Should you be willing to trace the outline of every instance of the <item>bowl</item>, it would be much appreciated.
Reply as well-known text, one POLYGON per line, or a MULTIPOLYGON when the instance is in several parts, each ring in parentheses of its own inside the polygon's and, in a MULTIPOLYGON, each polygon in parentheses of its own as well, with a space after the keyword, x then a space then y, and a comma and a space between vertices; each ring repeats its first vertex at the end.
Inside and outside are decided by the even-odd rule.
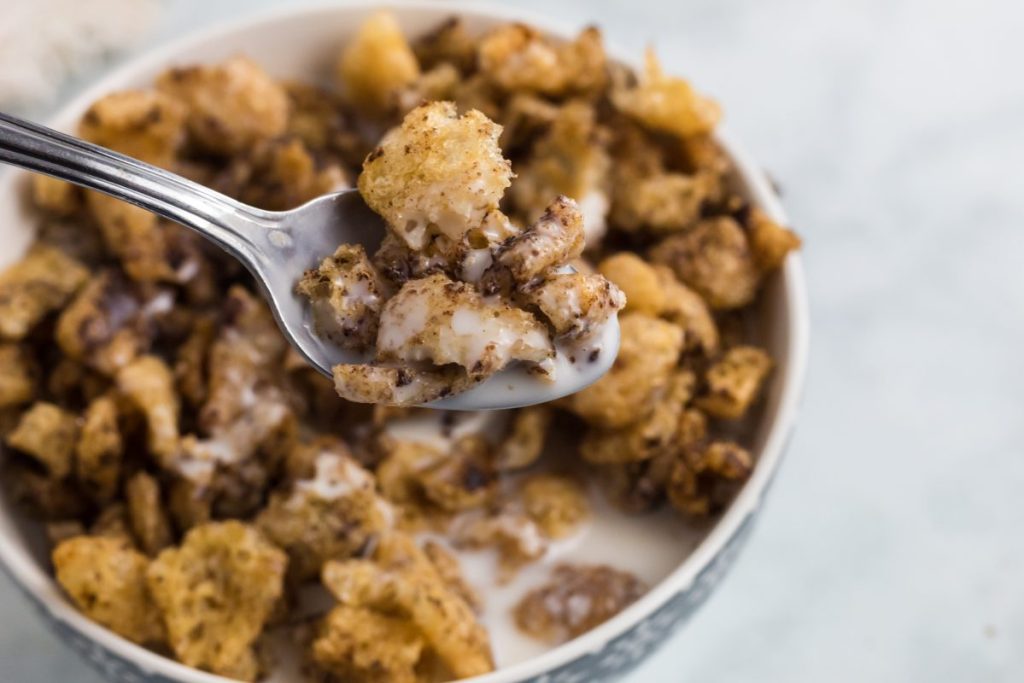
MULTIPOLYGON (((798 401, 804 375, 808 340, 808 316, 804 280, 799 256, 792 253, 783 267, 769 279, 759 301, 757 341, 767 347, 777 361, 763 404, 752 425, 750 446, 758 461, 751 476, 724 513, 709 526, 684 537, 663 534, 665 571, 649 592, 609 621, 569 642, 470 680, 476 683, 564 683, 614 679, 638 664, 698 609, 735 560, 752 527, 796 421, 798 401)), ((239 53, 248 54, 277 77, 328 78, 337 50, 377 6, 367 1, 303 8, 292 7, 210 28, 183 38, 134 59, 105 76, 47 123, 58 129, 71 130, 92 101, 113 90, 145 85, 171 64, 215 61, 239 53)), ((229 679, 195 670, 125 640, 83 616, 67 601, 50 575, 41 530, 15 510, 12 501, 0 494, 0 563, 53 630, 111 681, 130 683, 226 683, 229 679)), ((455 13, 462 17, 472 31, 481 31, 501 21, 524 20, 555 36, 568 37, 576 33, 542 18, 526 16, 520 11, 463 4, 390 3, 404 31, 411 36, 424 32, 455 13)), ((0 257, 0 268, 18 259, 31 242, 35 221, 25 199, 26 174, 5 169, 0 176, 0 242, 7 245, 0 257)), ((724 129, 716 135, 734 164, 736 187, 777 222, 787 220, 767 178, 724 129)), ((610 528, 605 535, 613 545, 629 533, 610 528)), ((634 61, 610 48, 611 57, 628 64, 634 61)))

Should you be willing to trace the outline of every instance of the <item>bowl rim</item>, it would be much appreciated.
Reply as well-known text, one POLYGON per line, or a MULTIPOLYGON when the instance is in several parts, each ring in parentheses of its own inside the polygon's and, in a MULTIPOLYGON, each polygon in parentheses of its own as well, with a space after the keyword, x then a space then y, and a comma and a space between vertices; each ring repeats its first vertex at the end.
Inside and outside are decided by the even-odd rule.
MULTIPOLYGON (((809 313, 805 279, 799 252, 790 253, 779 274, 789 321, 788 337, 780 366, 782 373, 777 415, 768 432, 751 477, 712 528, 683 561, 645 595, 611 619, 579 637, 526 660, 464 681, 475 683, 511 683, 551 671, 574 660, 596 652, 664 605, 675 594, 687 589, 735 535, 744 521, 756 510, 780 462, 786 444, 796 422, 805 377, 809 342, 809 313)), ((579 29, 528 10, 489 2, 394 0, 382 3, 371 0, 334 0, 285 5, 217 22, 173 38, 131 58, 89 84, 47 119, 52 126, 79 114, 102 95, 121 87, 137 73, 148 71, 188 54, 190 48, 215 40, 218 36, 248 31, 265 24, 304 15, 385 8, 399 13, 409 10, 436 12, 439 20, 452 15, 473 15, 485 20, 526 22, 555 37, 573 36, 579 29)), ((231 683, 231 679, 190 667, 136 644, 85 617, 67 601, 50 575, 25 552, 0 534, 0 561, 15 584, 54 619, 146 671, 186 683, 231 683)), ((774 220, 786 224, 787 219, 770 181, 725 126, 719 126, 714 135, 727 153, 753 201, 774 220)), ((638 63, 605 36, 606 51, 613 59, 632 66, 638 63)))

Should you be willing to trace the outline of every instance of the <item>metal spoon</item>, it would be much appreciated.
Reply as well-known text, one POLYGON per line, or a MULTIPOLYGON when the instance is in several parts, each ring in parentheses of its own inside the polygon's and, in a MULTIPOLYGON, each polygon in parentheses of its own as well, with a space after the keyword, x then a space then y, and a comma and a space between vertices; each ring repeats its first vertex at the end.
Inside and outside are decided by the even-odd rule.
MULTIPOLYGON (((0 112, 0 160, 111 195, 197 231, 240 261, 252 274, 263 293, 283 334, 311 365, 329 377, 335 364, 365 362, 357 353, 326 343, 313 333, 310 308, 294 289, 300 276, 343 243, 359 243, 372 253, 385 235, 382 220, 365 205, 355 189, 324 195, 290 211, 265 211, 237 201, 170 172, 57 131, 0 112)), ((619 348, 619 325, 613 317, 592 345, 599 353, 585 353, 573 364, 561 353, 555 382, 540 379, 521 369, 509 368, 467 392, 428 404, 432 408, 459 410, 512 408, 552 400, 578 391, 597 380, 610 368, 619 348)))

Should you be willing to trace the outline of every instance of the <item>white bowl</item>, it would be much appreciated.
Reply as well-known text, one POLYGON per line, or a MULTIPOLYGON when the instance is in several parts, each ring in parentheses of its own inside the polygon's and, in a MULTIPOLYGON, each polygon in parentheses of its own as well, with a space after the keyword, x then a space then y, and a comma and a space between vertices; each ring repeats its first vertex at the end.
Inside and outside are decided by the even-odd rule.
MULTIPOLYGON (((731 564, 748 533, 795 424, 807 353, 808 319, 804 280, 799 256, 794 254, 768 283, 760 301, 760 340, 778 361, 750 444, 758 459, 752 475, 724 514, 695 543, 694 549, 676 548, 680 561, 646 595, 612 619, 569 643, 471 680, 478 683, 561 682, 595 681, 613 678, 636 665, 696 610, 731 564)), ((217 61, 238 53, 248 54, 275 75, 327 81, 338 50, 376 5, 356 2, 329 6, 288 8, 211 28, 188 36, 135 59, 107 75, 62 110, 49 124, 70 131, 91 102, 112 90, 149 85, 158 73, 173 64, 217 61)), ((138 683, 226 683, 227 679, 192 669, 125 640, 88 619, 68 604, 48 570, 42 531, 15 510, 11 501, 0 494, 0 562, 54 630, 111 680, 138 683)), ((513 9, 482 8, 479 4, 431 4, 390 2, 404 30, 411 36, 424 32, 455 13, 463 18, 471 30, 483 30, 501 21, 523 20, 560 37, 576 33, 513 9)), ((0 267, 17 260, 31 242, 35 220, 25 201, 25 174, 6 171, 0 175, 0 242, 7 245, 0 257, 0 267)), ((774 220, 787 222, 767 178, 727 133, 717 135, 735 164, 737 186, 774 220)), ((613 52, 613 57, 629 64, 636 60, 613 52)))

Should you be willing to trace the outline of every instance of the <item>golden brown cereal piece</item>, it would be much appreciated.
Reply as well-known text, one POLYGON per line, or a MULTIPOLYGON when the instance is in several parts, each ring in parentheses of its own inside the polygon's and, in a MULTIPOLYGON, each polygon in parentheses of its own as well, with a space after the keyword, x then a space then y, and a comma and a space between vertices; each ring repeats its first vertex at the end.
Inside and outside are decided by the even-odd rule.
POLYGON ((35 244, 24 258, 0 273, 0 338, 7 340, 18 340, 26 336, 32 328, 48 314, 64 305, 86 280, 88 276, 88 269, 56 248, 35 244))
POLYGON ((15 430, 8 435, 6 440, 8 445, 31 456, 44 465, 51 476, 58 479, 68 476, 74 467, 74 452, 79 430, 76 416, 51 403, 37 402, 23 414, 15 430))
POLYGON ((480 507, 492 499, 496 491, 497 479, 488 443, 479 435, 467 435, 455 442, 448 453, 429 466, 423 467, 416 474, 416 481, 426 498, 443 510, 456 511, 480 507))
POLYGON ((671 473, 667 488, 668 497, 673 506, 685 514, 693 516, 704 516, 717 512, 726 504, 740 484, 748 477, 753 468, 753 460, 749 452, 737 444, 727 441, 713 441, 702 447, 696 446, 683 450, 683 457, 677 460, 671 473))
POLYGON ((511 417, 509 429, 497 447, 495 453, 495 466, 500 470, 514 470, 529 466, 539 458, 542 452, 553 416, 553 412, 550 407, 540 404, 516 410, 511 417))
POLYGON ((174 279, 175 275, 168 261, 168 251, 164 226, 155 215, 141 208, 104 194, 91 192, 86 195, 87 206, 100 228, 107 249, 118 257, 127 275, 134 280, 142 282, 169 281, 174 279))
MULTIPOLYGON (((563 111, 559 106, 542 97, 528 93, 515 93, 510 96, 502 108, 499 121, 503 128, 499 146, 508 154, 527 149, 532 152, 532 144, 541 139, 549 139, 551 143, 556 143, 549 136, 550 127, 563 111)), ((556 194, 552 194, 541 208, 542 211, 556 194)), ((519 183, 513 181, 514 185, 519 183)))
POLYGON ((77 186, 62 180, 46 175, 37 174, 32 176, 32 196, 35 206, 51 214, 64 217, 76 215, 82 208, 83 204, 82 191, 77 186))
POLYGON ((707 370, 705 377, 707 388, 706 393, 697 399, 697 406, 711 416, 723 419, 737 419, 743 416, 758 396, 765 379, 772 368, 773 362, 770 356, 760 348, 749 346, 738 346, 730 349, 707 370))
POLYGON ((147 555, 154 556, 172 543, 171 529, 162 504, 159 484, 153 477, 145 472, 139 471, 126 482, 124 493, 133 534, 140 547, 147 555))
POLYGON ((801 240, 795 233, 773 221, 759 208, 753 207, 750 211, 747 221, 748 237, 752 250, 759 266, 767 272, 781 267, 788 253, 799 248, 801 244, 801 240))
POLYGON ((335 391, 343 399, 357 403, 381 404, 392 406, 413 406, 433 401, 468 389, 483 378, 470 378, 464 369, 451 367, 427 371, 362 364, 340 364, 333 368, 335 391))
POLYGON ((117 539, 125 542, 135 549, 137 545, 131 531, 127 506, 121 502, 112 502, 102 509, 88 529, 89 535, 117 539))
POLYGON ((432 69, 441 64, 449 63, 466 73, 475 67, 476 57, 476 41, 470 34, 461 18, 452 16, 424 35, 415 40, 412 47, 421 66, 425 69, 432 69))
POLYGON ((86 140, 158 166, 168 168, 172 166, 177 149, 184 140, 185 108, 181 103, 163 93, 154 91, 127 90, 109 94, 92 104, 83 116, 79 125, 79 135, 86 140))
POLYGON ((479 594, 464 578, 457 558, 441 544, 432 540, 426 542, 423 547, 423 551, 447 586, 478 614, 482 610, 483 603, 479 594))
POLYGON ((469 230, 482 224, 487 213, 496 209, 512 175, 509 162, 504 159, 497 144, 501 128, 478 111, 470 110, 460 117, 451 102, 434 102, 417 107, 406 115, 401 125, 385 135, 377 149, 367 157, 358 180, 359 191, 369 206, 387 221, 389 229, 413 249, 422 249, 434 235, 442 236, 454 244, 469 230))
POLYGON ((50 521, 56 520, 79 519, 88 513, 88 501, 75 486, 71 479, 58 479, 41 472, 34 463, 18 462, 8 456, 3 463, 0 472, 4 482, 9 488, 11 499, 32 518, 50 521))
POLYGON ((719 334, 716 322, 703 298, 696 292, 679 282, 670 269, 664 266, 653 266, 660 289, 664 296, 664 303, 659 315, 685 329, 684 344, 686 349, 700 349, 707 354, 715 354, 719 345, 719 334))
POLYGON ((657 234, 678 232, 687 229, 700 219, 702 206, 717 193, 719 186, 717 176, 707 173, 686 174, 675 173, 638 174, 625 167, 616 175, 610 218, 616 227, 629 232, 644 230, 657 234))
POLYGON ((211 317, 201 316, 195 319, 193 327, 185 341, 178 347, 174 370, 177 388, 183 398, 194 407, 200 406, 206 401, 207 379, 207 356, 217 333, 217 325, 211 317))
POLYGON ((382 495, 389 501, 395 504, 395 509, 401 517, 404 526, 416 526, 430 520, 424 519, 435 512, 434 507, 424 494, 421 483, 421 473, 443 461, 447 455, 445 451, 420 442, 394 438, 385 432, 377 441, 376 448, 382 455, 376 471, 378 484, 382 495))
POLYGON ((354 37, 341 54, 336 67, 337 78, 344 86, 349 100, 359 108, 369 112, 382 112, 390 106, 398 92, 417 78, 420 72, 416 57, 392 13, 382 11, 374 14, 363 23, 354 37))
POLYGON ((664 452, 656 457, 646 460, 595 466, 599 482, 608 501, 618 509, 630 514, 639 514, 653 511, 663 503, 665 496, 665 488, 678 454, 673 452, 664 452))
POLYGON ((54 550, 52 555, 57 581, 79 609, 91 619, 134 642, 142 644, 156 644, 164 641, 164 630, 146 586, 146 572, 149 560, 122 539, 107 537, 81 535, 61 542, 54 550))
POLYGON ((606 60, 600 32, 594 27, 587 28, 572 42, 559 44, 543 36, 536 30, 524 24, 512 23, 500 26, 482 39, 478 48, 479 69, 490 81, 507 91, 531 91, 551 95, 591 92, 600 89, 606 82, 606 60))
POLYGON ((636 311, 651 316, 660 316, 666 305, 666 293, 655 269, 634 253, 628 252, 619 252, 602 260, 597 267, 599 272, 622 290, 626 298, 624 312, 636 311))
POLYGON ((616 89, 612 93, 612 100, 619 109, 650 129, 669 133, 682 138, 706 134, 713 130, 721 116, 720 108, 715 102, 698 94, 686 80, 664 74, 653 51, 647 50, 645 71, 637 87, 616 89))
POLYGON ((168 511, 174 522, 175 527, 180 531, 186 531, 211 520, 212 516, 212 492, 209 486, 197 484, 186 478, 182 477, 173 479, 169 486, 168 493, 168 511))
POLYGON ((619 288, 600 274, 586 274, 578 272, 552 275, 524 295, 524 300, 536 306, 551 326, 557 339, 568 340, 584 340, 592 337, 626 304, 626 298, 619 288))
POLYGON ((0 408, 8 408, 30 402, 36 395, 39 370, 35 360, 26 347, 13 344, 0 344, 0 408))
POLYGON ((540 218, 525 231, 502 244, 495 256, 495 262, 485 274, 481 286, 485 294, 506 291, 511 287, 527 287, 544 277, 550 269, 566 263, 580 256, 585 246, 585 236, 581 214, 575 200, 560 195, 548 208, 540 218))
POLYGON ((743 230, 732 218, 722 216, 701 221, 690 231, 668 237, 651 249, 650 257, 653 262, 668 266, 681 281, 696 290, 713 309, 733 309, 748 305, 754 298, 761 280, 761 274, 743 230))
POLYGON ((611 370, 595 383, 568 398, 564 403, 567 408, 592 424, 605 429, 620 428, 635 422, 645 416, 641 406, 649 406, 652 400, 667 385, 671 370, 676 364, 683 345, 683 332, 677 325, 637 313, 620 316, 621 342, 619 353, 611 370))
POLYGON ((384 302, 384 291, 379 277, 362 246, 342 244, 331 257, 324 258, 318 268, 307 271, 297 285, 297 292, 309 299, 313 314, 315 329, 317 334, 340 346, 361 351, 371 348, 376 338, 380 313, 384 302))
POLYGON ((117 387, 145 417, 147 428, 147 443, 149 450, 156 458, 158 462, 166 466, 179 452, 179 438, 178 422, 180 407, 178 396, 174 388, 173 374, 165 362, 156 356, 143 356, 121 369, 116 376, 117 387))
POLYGON ((79 482, 94 500, 100 503, 106 503, 113 499, 116 494, 120 478, 124 446, 118 423, 118 409, 116 401, 111 395, 98 397, 90 403, 84 414, 80 435, 76 448, 76 471, 79 482))
POLYGON ((543 557, 548 547, 548 541, 537 522, 526 514, 512 509, 489 512, 475 511, 459 516, 449 530, 449 536, 456 547, 472 549, 494 548, 497 552, 499 563, 499 580, 503 582, 510 580, 520 568, 543 557))
POLYGON ((70 358, 83 363, 107 375, 112 375, 131 361, 148 346, 149 340, 138 325, 141 303, 132 285, 116 271, 107 270, 90 280, 58 318, 55 337, 62 351, 70 358))
POLYGON ((416 683, 420 681, 415 668, 421 656, 425 643, 421 632, 407 620, 365 608, 338 605, 331 610, 319 625, 318 634, 311 647, 311 658, 317 666, 342 680, 357 683, 416 683))
POLYGON ((523 484, 519 496, 526 514, 532 519, 548 537, 556 539, 563 538, 573 534, 584 520, 589 516, 590 508, 585 490, 579 481, 573 478, 555 474, 540 474, 531 477, 523 484))
POLYGON ((273 138, 283 133, 287 125, 289 102, 284 88, 255 63, 244 57, 234 57, 218 65, 206 65, 171 69, 157 78, 157 88, 183 102, 187 105, 187 128, 193 139, 211 152, 226 154, 236 153, 262 141, 273 138))
POLYGON ((357 168, 370 150, 370 143, 357 133, 348 113, 346 103, 333 91, 299 82, 291 81, 285 84, 290 103, 290 115, 285 137, 296 137, 317 154, 325 154, 328 160, 336 159, 344 162, 346 168, 357 168))
POLYGON ((620 571, 604 565, 572 565, 562 564, 555 568, 548 583, 528 593, 514 608, 514 618, 519 629, 530 636, 554 644, 566 641, 590 630, 611 618, 642 596, 647 590, 647 586, 631 573, 620 571))
POLYGON ((451 64, 443 63, 421 74, 412 82, 395 95, 395 105, 398 111, 403 114, 425 102, 447 100, 453 100, 459 88, 461 78, 458 68, 451 64))
POLYGON ((253 647, 275 605, 282 595, 287 556, 269 543, 252 527, 237 521, 207 523, 190 530, 179 547, 166 549, 152 561, 147 572, 147 581, 150 591, 167 628, 168 641, 177 658, 184 664, 227 676, 253 680, 259 672, 253 647))
POLYGON ((348 456, 328 449, 316 455, 313 473, 307 478, 297 479, 290 491, 272 494, 269 503, 257 517, 255 523, 270 541, 287 552, 290 558, 289 574, 300 581, 318 576, 326 560, 348 558, 363 549, 372 538, 386 529, 389 521, 388 514, 376 493, 373 475, 348 456))

